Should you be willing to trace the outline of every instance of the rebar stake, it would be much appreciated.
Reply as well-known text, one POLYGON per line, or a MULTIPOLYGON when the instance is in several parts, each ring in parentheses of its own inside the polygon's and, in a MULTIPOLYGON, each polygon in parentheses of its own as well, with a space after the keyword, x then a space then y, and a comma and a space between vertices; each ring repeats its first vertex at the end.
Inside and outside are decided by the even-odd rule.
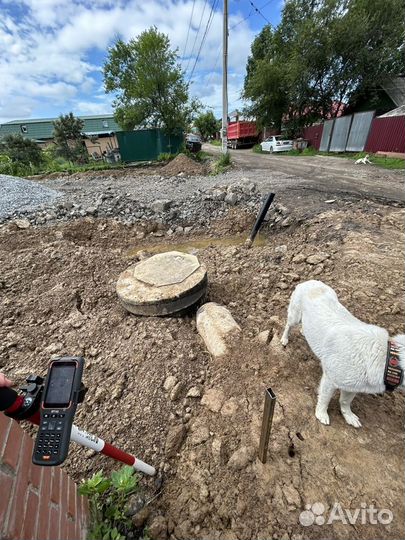
POLYGON ((274 393, 271 388, 265 389, 265 398, 263 415, 261 435, 259 447, 259 459, 263 464, 267 462, 267 455, 268 447, 272 424, 276 397, 274 393))

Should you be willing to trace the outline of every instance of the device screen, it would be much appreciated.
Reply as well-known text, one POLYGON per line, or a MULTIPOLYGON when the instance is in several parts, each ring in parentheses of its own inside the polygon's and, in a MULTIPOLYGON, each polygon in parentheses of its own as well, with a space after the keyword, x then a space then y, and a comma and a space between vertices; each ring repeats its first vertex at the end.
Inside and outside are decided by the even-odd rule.
POLYGON ((44 404, 46 408, 58 407, 59 408, 65 408, 69 406, 75 370, 76 368, 75 364, 70 363, 62 364, 54 364, 51 369, 50 376, 45 397, 44 404))

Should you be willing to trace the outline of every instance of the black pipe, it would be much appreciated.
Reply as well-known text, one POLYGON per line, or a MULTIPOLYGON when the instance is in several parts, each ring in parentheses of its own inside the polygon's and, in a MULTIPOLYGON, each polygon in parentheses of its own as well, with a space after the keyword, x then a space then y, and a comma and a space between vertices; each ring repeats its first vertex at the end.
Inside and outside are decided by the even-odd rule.
POLYGON ((252 244, 261 226, 269 208, 275 196, 275 194, 273 193, 269 193, 259 213, 255 223, 250 234, 249 240, 248 240, 250 244, 252 244))
POLYGON ((1 387, 0 390, 0 411, 2 411, 6 410, 14 404, 18 396, 17 392, 13 389, 8 387, 1 387))

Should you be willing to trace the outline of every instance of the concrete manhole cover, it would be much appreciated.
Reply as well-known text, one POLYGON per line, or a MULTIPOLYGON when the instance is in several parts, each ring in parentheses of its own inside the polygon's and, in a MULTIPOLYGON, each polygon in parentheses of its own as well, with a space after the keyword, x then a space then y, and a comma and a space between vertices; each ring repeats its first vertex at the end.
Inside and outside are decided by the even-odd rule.
POLYGON ((159 287, 183 282, 187 278, 201 266, 198 260, 194 255, 173 251, 170 252, 158 254, 142 262, 135 267, 134 274, 135 278, 145 283, 159 287))
POLYGON ((174 251, 155 255, 128 268, 119 276, 116 287, 118 297, 125 308, 134 314, 151 316, 168 315, 181 311, 191 306, 200 300, 206 291, 207 285, 207 274, 205 266, 199 262, 195 256, 174 251))

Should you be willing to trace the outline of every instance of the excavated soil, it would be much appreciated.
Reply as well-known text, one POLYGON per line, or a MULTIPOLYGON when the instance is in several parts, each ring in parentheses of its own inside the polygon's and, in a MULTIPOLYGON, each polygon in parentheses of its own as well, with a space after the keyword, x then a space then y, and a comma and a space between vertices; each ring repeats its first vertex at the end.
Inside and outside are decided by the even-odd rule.
MULTIPOLYGON (((224 245, 213 245, 204 237, 187 238, 180 236, 137 240, 137 228, 110 220, 87 218, 50 227, 21 229, 11 224, 0 227, 1 285, 0 369, 19 384, 28 372, 45 373, 50 357, 63 354, 84 355, 86 362, 84 380, 90 390, 77 415, 76 423, 157 466, 163 475, 163 485, 150 505, 149 528, 151 538, 194 539, 286 539, 327 538, 396 539, 404 537, 403 479, 404 473, 403 430, 403 394, 357 396, 352 407, 364 425, 359 431, 347 425, 339 413, 337 395, 330 406, 331 426, 322 426, 315 418, 316 391, 322 370, 298 330, 293 332, 287 349, 281 348, 279 340, 291 291, 299 281, 318 278, 335 288, 343 304, 362 320, 386 327, 391 335, 403 331, 403 225, 404 209, 360 200, 335 203, 300 224, 295 218, 284 226, 264 229, 259 246, 249 250, 225 238, 234 230, 237 212, 212 226, 210 234, 224 239, 224 245), (232 344, 231 354, 219 362, 209 356, 197 332, 193 314, 175 318, 143 318, 127 314, 116 299, 115 285, 118 274, 137 259, 136 250, 159 250, 156 243, 165 241, 161 249, 198 244, 197 256, 207 265, 209 280, 208 299, 227 306, 243 330, 243 339, 232 344), (327 525, 324 521, 337 501, 343 509, 353 510, 372 506, 392 512, 392 523, 342 523, 342 519, 327 525), (264 466, 256 456, 265 388, 271 386, 277 397, 268 460, 264 466), (300 524, 300 512, 319 502, 325 511, 311 526, 300 524), (270 343, 262 343, 256 336, 269 329, 270 343)), ((102 468, 107 471, 116 468, 116 463, 72 444, 65 468, 77 481, 102 468)), ((153 480, 142 480, 147 492, 154 494, 153 480)), ((240 223, 251 224, 255 217, 243 214, 240 223)))
POLYGON ((171 161, 163 167, 161 171, 164 175, 171 176, 175 176, 181 174, 189 176, 192 175, 199 175, 203 174, 207 172, 207 168, 205 164, 196 161, 190 158, 184 154, 180 154, 171 161))

